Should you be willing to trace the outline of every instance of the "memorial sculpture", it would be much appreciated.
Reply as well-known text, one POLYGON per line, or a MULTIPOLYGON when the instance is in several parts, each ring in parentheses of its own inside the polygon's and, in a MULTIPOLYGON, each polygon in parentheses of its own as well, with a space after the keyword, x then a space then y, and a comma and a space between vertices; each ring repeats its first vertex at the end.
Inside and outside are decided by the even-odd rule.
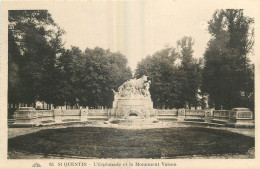
POLYGON ((138 116, 141 118, 145 118, 153 116, 154 114, 153 104, 151 98, 150 92, 149 90, 151 82, 146 75, 141 78, 137 79, 131 79, 125 82, 118 88, 118 92, 117 92, 113 90, 114 94, 114 98, 112 114, 116 116, 118 118, 127 118, 130 116, 138 116))

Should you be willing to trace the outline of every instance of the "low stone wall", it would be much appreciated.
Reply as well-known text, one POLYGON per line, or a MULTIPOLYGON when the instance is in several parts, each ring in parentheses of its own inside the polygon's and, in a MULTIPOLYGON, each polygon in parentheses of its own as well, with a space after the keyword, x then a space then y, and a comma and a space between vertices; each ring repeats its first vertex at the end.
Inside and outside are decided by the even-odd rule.
POLYGON ((185 112, 185 116, 192 116, 205 117, 205 111, 203 110, 186 110, 185 112))
POLYGON ((17 109, 14 114, 15 122, 11 125, 14 126, 30 126, 47 125, 63 123, 74 122, 82 122, 90 120, 105 120, 109 119, 109 114, 111 110, 109 109, 83 109, 61 110, 57 109, 51 110, 35 110, 34 108, 30 107, 22 107, 18 109, 17 109))
POLYGON ((61 115, 64 116, 81 116, 81 110, 79 109, 72 109, 70 110, 61 110, 61 115))
MULTIPOLYGON (((116 117, 116 115, 113 111, 113 109, 83 109, 61 110, 56 109, 52 110, 36 110, 31 107, 21 107, 16 110, 14 114, 15 121, 11 126, 31 126, 46 125, 63 123, 76 122, 81 122, 95 120, 108 120, 111 118, 116 117)), ((211 123, 219 123, 227 125, 231 125, 235 126, 239 124, 245 125, 249 125, 254 126, 253 119, 253 114, 251 111, 223 110, 192 110, 178 109, 180 110, 172 109, 154 109, 154 114, 150 117, 155 117, 159 120, 167 120, 190 121, 195 121, 211 123)))
POLYGON ((183 120, 188 121, 200 121, 204 122, 205 120, 205 110, 191 110, 187 109, 189 110, 185 110, 185 119, 183 120))
POLYGON ((40 124, 49 123, 55 123, 55 119, 54 110, 37 110, 38 116, 38 120, 40 124))
POLYGON ((156 115, 159 116, 178 116, 178 111, 175 109, 157 109, 156 111, 156 115))
POLYGON ((87 115, 87 119, 90 120, 108 120, 111 114, 111 109, 88 109, 87 115))
POLYGON ((229 119, 229 110, 214 110, 213 113, 213 117, 212 121, 214 122, 221 123, 228 123, 229 119))
POLYGON ((81 120, 81 110, 79 109, 73 109, 71 110, 62 110, 61 113, 61 118, 62 122, 80 122, 81 120))
POLYGON ((156 115, 158 120, 177 120, 178 118, 178 110, 174 109, 157 109, 156 111, 155 109, 155 113, 156 115))
POLYGON ((87 115, 90 116, 108 116, 110 113, 111 109, 89 109, 87 115))

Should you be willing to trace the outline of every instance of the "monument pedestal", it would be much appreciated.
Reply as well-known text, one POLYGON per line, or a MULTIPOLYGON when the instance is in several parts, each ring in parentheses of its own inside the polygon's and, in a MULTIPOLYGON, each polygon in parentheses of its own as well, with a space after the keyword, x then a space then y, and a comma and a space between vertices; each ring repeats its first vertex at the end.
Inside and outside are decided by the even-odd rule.
POLYGON ((155 111, 153 108, 153 103, 150 96, 149 87, 151 82, 147 80, 147 76, 143 76, 142 78, 138 79, 132 79, 124 83, 118 88, 118 92, 114 92, 114 97, 113 108, 111 114, 112 115, 118 119, 127 119, 130 117, 142 118, 147 118, 155 115, 155 111))
POLYGON ((14 126, 38 126, 40 123, 38 119, 38 112, 32 107, 21 107, 17 109, 14 114, 15 122, 11 125, 14 126))
POLYGON ((117 118, 128 118, 132 116, 134 116, 140 118, 145 118, 150 117, 155 115, 155 112, 153 108, 153 104, 150 98, 132 99, 121 99, 123 98, 114 100, 113 105, 113 111, 112 109, 113 115, 117 118))
POLYGON ((229 116, 228 125, 238 127, 246 126, 247 127, 254 127, 255 125, 253 119, 253 112, 251 111, 247 108, 234 108, 229 112, 229 116))

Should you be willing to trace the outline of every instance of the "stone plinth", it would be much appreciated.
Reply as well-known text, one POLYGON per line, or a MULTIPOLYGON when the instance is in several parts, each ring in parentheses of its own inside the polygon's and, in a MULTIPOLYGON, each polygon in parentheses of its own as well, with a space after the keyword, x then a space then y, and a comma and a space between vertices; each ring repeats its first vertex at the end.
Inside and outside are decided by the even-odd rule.
POLYGON ((14 114, 15 122, 11 125, 14 126, 38 126, 40 123, 38 119, 38 112, 32 107, 21 107, 17 109, 14 114))
POLYGON ((244 126, 242 125, 249 126, 254 126, 253 119, 253 112, 246 108, 235 108, 231 110, 229 115, 229 119, 228 123, 231 125, 240 126, 240 125, 244 126))
POLYGON ((61 110, 57 109, 55 109, 54 112, 54 117, 55 123, 62 123, 61 116, 61 110))
POLYGON ((87 121, 87 117, 88 109, 81 109, 80 113, 81 111, 81 121, 83 122, 87 121))
POLYGON ((150 117, 155 115, 155 112, 153 108, 153 104, 150 98, 144 98, 140 99, 118 99, 114 100, 113 105, 112 115, 116 116, 118 118, 127 118, 131 116, 136 116, 141 118, 145 118, 150 117))

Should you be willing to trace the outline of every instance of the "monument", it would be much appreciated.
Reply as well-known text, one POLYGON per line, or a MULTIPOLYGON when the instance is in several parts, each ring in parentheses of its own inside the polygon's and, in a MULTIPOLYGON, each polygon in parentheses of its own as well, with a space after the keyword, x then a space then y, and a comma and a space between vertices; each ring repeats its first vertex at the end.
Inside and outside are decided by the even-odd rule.
POLYGON ((112 114, 117 118, 122 118, 126 119, 132 116, 136 116, 139 118, 147 118, 151 117, 155 115, 155 112, 153 108, 153 103, 151 99, 150 91, 149 90, 151 82, 150 79, 148 82, 147 76, 143 76, 142 78, 136 79, 131 79, 125 82, 118 88, 118 92, 117 92, 113 90, 114 94, 114 98, 113 105, 112 114))

